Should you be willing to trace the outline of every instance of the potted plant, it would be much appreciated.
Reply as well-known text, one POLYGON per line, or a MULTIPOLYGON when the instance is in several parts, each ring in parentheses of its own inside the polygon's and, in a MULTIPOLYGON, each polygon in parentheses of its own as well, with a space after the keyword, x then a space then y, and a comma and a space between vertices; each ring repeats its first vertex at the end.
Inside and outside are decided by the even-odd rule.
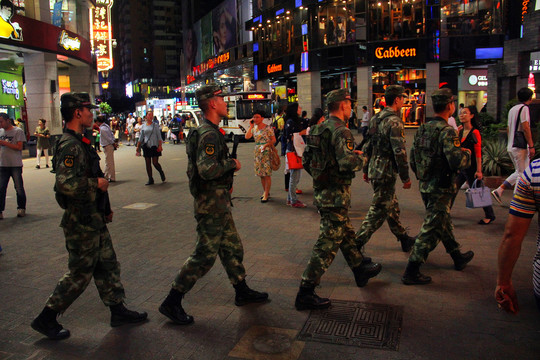
POLYGON ((484 185, 491 188, 496 188, 501 185, 504 180, 506 175, 510 174, 513 170, 513 165, 506 148, 506 143, 500 140, 488 139, 483 143, 482 156, 482 166, 484 177, 484 185))

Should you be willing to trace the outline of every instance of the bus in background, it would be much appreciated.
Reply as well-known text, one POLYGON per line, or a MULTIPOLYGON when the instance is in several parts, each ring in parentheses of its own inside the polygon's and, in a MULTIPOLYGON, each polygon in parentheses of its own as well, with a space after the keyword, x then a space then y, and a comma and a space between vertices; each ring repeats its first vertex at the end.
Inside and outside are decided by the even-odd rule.
POLYGON ((225 132, 225 136, 230 140, 243 140, 250 125, 250 121, 253 116, 253 112, 257 110, 264 112, 264 122, 268 125, 272 125, 272 116, 273 112, 272 105, 271 93, 264 91, 250 91, 248 92, 238 92, 225 96, 224 99, 228 107, 228 117, 224 119, 220 122, 220 126, 225 132), (240 139, 235 139, 236 136, 240 139))

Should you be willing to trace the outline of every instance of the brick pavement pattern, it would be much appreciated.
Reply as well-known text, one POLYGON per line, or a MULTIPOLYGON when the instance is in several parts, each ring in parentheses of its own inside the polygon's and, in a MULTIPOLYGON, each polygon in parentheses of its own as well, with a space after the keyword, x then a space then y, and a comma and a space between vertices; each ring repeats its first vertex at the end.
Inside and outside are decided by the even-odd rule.
MULTIPOLYGON (((58 277, 66 271, 67 257, 62 229, 58 226, 63 212, 56 204, 52 190, 54 177, 47 169, 35 170, 34 159, 24 159, 24 176, 28 199, 26 218, 16 218, 15 192, 10 186, 4 220, 0 220, 0 243, 4 251, 0 258, 0 359, 225 359, 256 358, 244 347, 236 347, 250 330, 262 326, 294 334, 301 330, 309 313, 294 310, 294 301, 298 287, 298 279, 306 265, 318 230, 319 215, 313 205, 302 211, 285 206, 286 194, 281 187, 281 171, 276 172, 270 202, 260 204, 260 180, 253 175, 252 143, 241 143, 238 156, 244 167, 235 178, 233 215, 245 249, 245 265, 250 286, 267 290, 272 301, 264 306, 253 305, 238 307, 234 305, 234 292, 222 267, 216 266, 197 283, 184 302, 197 317, 195 324, 181 328, 170 323, 156 310, 170 288, 170 277, 193 250, 196 238, 192 199, 187 183, 185 145, 165 144, 161 163, 168 176, 167 183, 147 187, 144 159, 134 157, 134 147, 123 146, 116 152, 117 182, 110 185, 110 194, 115 217, 109 228, 122 269, 122 280, 127 290, 127 305, 148 312, 150 321, 140 326, 109 327, 109 311, 98 299, 98 292, 91 286, 68 310, 60 322, 73 333, 69 339, 59 342, 48 341, 30 328, 31 319, 42 307, 58 277), (158 204, 145 210, 123 208, 134 203, 158 204)), ((313 342, 294 343, 291 359, 464 359, 537 359, 540 352, 538 337, 540 322, 532 291, 532 262, 538 225, 531 226, 512 277, 519 297, 521 313, 514 316, 498 311, 493 296, 495 284, 497 251, 509 209, 495 205, 497 220, 490 226, 477 226, 478 211, 466 209, 464 193, 460 191, 452 212, 455 236, 465 248, 475 251, 475 260, 462 272, 454 271, 452 261, 441 246, 434 250, 423 268, 434 278, 433 284, 422 287, 406 287, 399 281, 408 258, 395 244, 395 240, 386 224, 374 235, 367 255, 383 264, 383 270, 366 288, 358 289, 343 257, 339 255, 325 276, 324 285, 316 290, 319 295, 337 300, 369 302, 404 306, 402 333, 398 351, 387 351, 313 342)), ((403 223, 410 225, 410 234, 417 234, 425 212, 415 179, 411 190, 397 189, 403 223)), ((373 189, 358 177, 352 184, 353 201, 350 215, 353 226, 358 228, 369 207, 373 189)), ((309 205, 312 200, 311 178, 305 173, 299 185, 304 192, 299 198, 309 205)), ((408 149, 415 130, 406 130, 408 149)), ((503 198, 509 204, 509 192, 503 198)))

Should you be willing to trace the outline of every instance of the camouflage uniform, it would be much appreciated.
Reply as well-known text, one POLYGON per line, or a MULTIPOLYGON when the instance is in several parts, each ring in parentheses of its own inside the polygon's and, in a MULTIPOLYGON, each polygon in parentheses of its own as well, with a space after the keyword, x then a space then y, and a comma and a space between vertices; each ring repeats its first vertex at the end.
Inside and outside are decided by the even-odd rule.
POLYGON ((194 197, 194 207, 198 236, 195 251, 186 261, 172 284, 172 288, 184 293, 188 292, 194 285, 196 281, 207 273, 213 265, 218 254, 232 284, 236 285, 245 278, 245 270, 243 264, 243 248, 234 223, 230 209, 231 203, 231 191, 236 163, 229 155, 229 151, 224 138, 217 126, 204 118, 202 124, 195 130, 190 133, 187 140, 188 166, 188 174, 191 192, 194 197))
POLYGON ((326 165, 322 167, 323 173, 319 178, 315 175, 312 168, 304 160, 304 168, 314 177, 314 203, 317 207, 321 216, 319 237, 313 248, 311 257, 302 277, 301 286, 309 286, 318 285, 321 277, 332 263, 339 248, 351 269, 359 267, 362 263, 362 255, 358 250, 354 241, 354 230, 349 219, 348 210, 350 206, 350 186, 356 171, 360 171, 364 164, 364 158, 354 153, 354 139, 349 129, 345 126, 345 122, 336 117, 331 117, 324 122, 311 128, 308 142, 319 135, 321 143, 326 141, 328 152, 325 156, 326 165))
POLYGON ((409 258, 409 262, 422 263, 426 261, 429 254, 437 245, 441 240, 447 252, 451 253, 460 248, 453 234, 453 227, 450 215, 451 205, 457 191, 456 180, 459 170, 469 167, 471 154, 461 147, 460 141, 455 131, 443 118, 436 117, 421 126, 416 134, 411 153, 411 167, 420 180, 419 185, 422 199, 426 208, 426 215, 421 229, 409 258), (431 164, 433 168, 426 172, 424 159, 426 155, 417 148, 421 135, 426 137, 422 141, 430 141, 429 148, 433 149, 431 164))
POLYGON ((96 151, 89 145, 90 141, 71 130, 66 129, 57 146, 53 163, 56 174, 55 190, 58 203, 65 211, 60 226, 63 227, 66 240, 66 247, 69 253, 68 264, 69 271, 61 278, 54 291, 45 305, 59 313, 64 312, 78 297, 86 288, 93 277, 100 296, 105 305, 110 306, 122 303, 125 297, 124 290, 120 280, 120 268, 105 221, 105 215, 106 209, 100 205, 104 195, 98 188, 98 179, 93 173, 92 165, 96 165, 95 159, 99 160, 96 151))
POLYGON ((371 206, 359 230, 356 234, 356 242, 359 247, 363 247, 386 219, 393 234, 398 238, 408 234, 399 219, 400 210, 395 191, 396 178, 399 173, 401 181, 406 184, 409 180, 407 156, 405 147, 404 128, 401 119, 391 108, 387 107, 371 120, 370 127, 374 132, 368 144, 364 147, 364 151, 369 157, 368 173, 374 192, 371 206))

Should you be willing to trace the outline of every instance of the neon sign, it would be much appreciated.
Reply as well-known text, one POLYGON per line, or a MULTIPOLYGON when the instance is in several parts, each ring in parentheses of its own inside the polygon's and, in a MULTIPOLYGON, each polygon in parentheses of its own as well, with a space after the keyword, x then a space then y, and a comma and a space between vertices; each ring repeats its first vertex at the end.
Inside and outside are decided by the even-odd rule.
POLYGON ((63 47, 66 50, 80 51, 81 41, 76 37, 69 37, 69 36, 65 30, 63 30, 59 38, 59 45, 63 47))
POLYGON ((247 97, 248 100, 253 100, 264 99, 266 98, 264 94, 248 94, 247 97))
POLYGON ((277 72, 282 71, 282 64, 272 64, 267 66, 267 72, 268 74, 277 72))
POLYGON ((112 45, 111 9, 113 5, 113 0, 96 0, 96 8, 90 9, 92 50, 96 54, 97 60, 97 71, 106 71, 113 68, 112 45))
POLYGON ((10 80, 1 79, 2 89, 5 94, 9 94, 14 95, 16 99, 20 99, 19 88, 17 80, 9 81, 10 80))
POLYGON ((384 49, 384 47, 377 47, 375 51, 375 55, 378 59, 393 58, 416 57, 416 48, 401 49, 397 46, 393 47, 389 47, 388 49, 384 49))
POLYGON ((194 77, 204 73, 205 72, 210 69, 212 69, 217 65, 227 62, 230 60, 230 52, 226 52, 226 53, 220 55, 206 61, 192 68, 194 77))

